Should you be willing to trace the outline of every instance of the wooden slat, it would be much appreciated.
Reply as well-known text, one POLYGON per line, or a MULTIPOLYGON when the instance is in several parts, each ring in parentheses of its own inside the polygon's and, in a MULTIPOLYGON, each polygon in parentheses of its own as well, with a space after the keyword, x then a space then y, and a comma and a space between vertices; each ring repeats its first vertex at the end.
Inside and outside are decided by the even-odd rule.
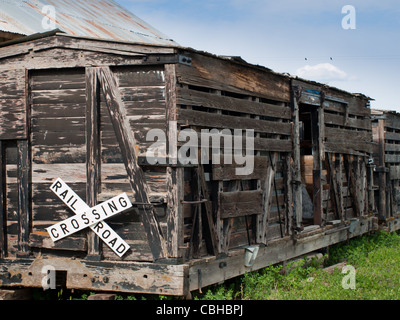
POLYGON ((204 55, 194 53, 191 54, 192 62, 192 66, 188 66, 181 64, 177 64, 177 78, 179 83, 199 86, 247 95, 255 96, 280 101, 290 102, 289 80, 286 77, 270 72, 266 69, 256 68, 204 55))
POLYGON ((358 128, 360 129, 371 130, 371 123, 369 119, 365 119, 345 118, 343 115, 333 114, 325 112, 325 124, 331 124, 343 126, 348 127, 358 128))
MULTIPOLYGON (((370 131, 361 131, 351 130, 343 128, 337 128, 326 126, 325 127, 325 136, 327 140, 328 141, 332 140, 332 141, 345 139, 349 141, 360 142, 371 142, 372 140, 372 135, 370 131)), ((399 141, 400 139, 400 134, 399 136, 399 141)))
POLYGON ((331 139, 334 141, 329 141, 325 142, 325 151, 327 152, 336 153, 349 154, 358 155, 362 155, 365 153, 372 153, 374 147, 374 143, 370 142, 366 142, 358 141, 358 142, 350 140, 349 141, 343 140, 335 140, 331 139))
MULTIPOLYGON (((233 180, 240 179, 238 180, 258 179, 262 179, 266 177, 267 173, 267 169, 269 166, 269 158, 262 156, 254 156, 254 168, 252 172, 248 175, 237 175, 236 169, 244 166, 245 165, 230 164, 224 163, 224 160, 222 156, 220 163, 223 165, 217 164, 212 164, 212 175, 211 180, 233 180)), ((282 166, 280 162, 277 166, 277 170, 281 170, 282 166)))
POLYGON ((47 249, 60 250, 64 250, 69 251, 78 252, 82 251, 83 252, 87 251, 87 240, 82 237, 75 237, 71 236, 67 238, 61 239, 60 241, 54 242, 49 238, 47 234, 35 233, 31 233, 29 239, 29 243, 30 247, 35 248, 47 249))
POLYGON ((388 143, 386 141, 385 146, 385 152, 399 152, 400 154, 400 144, 396 144, 388 143))
POLYGON ((186 88, 179 88, 177 94, 178 98, 177 103, 182 105, 199 106, 229 111, 258 115, 287 119, 291 119, 291 111, 289 107, 280 106, 267 103, 256 102, 244 99, 240 99, 226 96, 218 95, 211 93, 203 92, 195 90, 191 90, 186 88))
POLYGON ((391 140, 400 141, 400 133, 392 132, 390 132, 386 131, 385 134, 385 140, 391 140))
POLYGON ((262 210, 262 192, 258 190, 248 191, 226 192, 221 193, 220 201, 221 211, 221 219, 231 218, 243 216, 254 215, 260 214, 262 210))
POLYGON ((389 154, 385 154, 384 158, 386 163, 400 163, 400 155, 389 154))
POLYGON ((291 134, 291 127, 290 123, 280 123, 272 121, 254 119, 239 117, 228 115, 216 114, 192 110, 183 109, 179 109, 178 114, 178 120, 179 124, 187 124, 212 128, 243 129, 241 130, 253 129, 257 132, 276 134, 289 135, 291 134))
POLYGON ((391 180, 395 180, 400 179, 400 166, 390 166, 389 169, 389 175, 391 180))
MULTIPOLYGON (((108 67, 103 67, 95 70, 100 81, 100 85, 106 100, 110 116, 121 151, 132 189, 135 195, 136 202, 143 203, 149 203, 148 190, 142 170, 137 164, 136 143, 128 123, 125 117, 126 114, 124 105, 117 85, 116 80, 111 71, 108 67)), ((151 248, 154 260, 166 258, 167 254, 164 241, 161 230, 156 219, 154 211, 151 206, 144 206, 141 210, 143 222, 148 238, 149 244, 151 248)))

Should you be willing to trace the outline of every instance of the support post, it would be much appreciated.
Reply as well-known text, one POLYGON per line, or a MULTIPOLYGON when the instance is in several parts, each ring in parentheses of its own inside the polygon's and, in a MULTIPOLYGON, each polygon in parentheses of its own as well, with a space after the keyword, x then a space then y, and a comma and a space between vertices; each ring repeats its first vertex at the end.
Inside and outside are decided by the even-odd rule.
POLYGON ((294 194, 295 209, 296 219, 296 228, 301 228, 302 220, 302 188, 301 173, 300 150, 300 139, 299 116, 299 108, 298 101, 300 98, 300 92, 294 89, 292 92, 293 110, 294 125, 293 132, 293 172, 294 194))
POLYGON ((18 183, 18 209, 17 213, 18 217, 18 250, 17 257, 25 257, 29 256, 29 239, 31 219, 30 192, 30 167, 29 144, 28 140, 20 140, 17 142, 18 160, 17 179, 18 183))
MULTIPOLYGON (((99 112, 100 90, 95 70, 92 68, 87 68, 86 71, 86 145, 87 154, 86 169, 87 174, 86 193, 86 201, 89 207, 97 206, 97 196, 100 184, 99 178, 100 176, 100 140, 99 117, 99 112)), ((101 247, 99 237, 93 232, 88 232, 88 258, 91 260, 101 260, 101 247)))
POLYGON ((3 141, 0 141, 0 258, 4 258, 7 256, 6 233, 6 225, 7 221, 6 218, 6 173, 5 169, 6 165, 5 158, 5 145, 3 141))

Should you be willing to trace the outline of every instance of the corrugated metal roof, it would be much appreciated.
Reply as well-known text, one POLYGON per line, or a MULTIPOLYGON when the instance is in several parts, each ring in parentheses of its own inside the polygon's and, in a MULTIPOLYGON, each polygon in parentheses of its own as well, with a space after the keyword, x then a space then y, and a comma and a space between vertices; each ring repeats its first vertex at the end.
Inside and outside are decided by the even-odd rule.
POLYGON ((50 31, 47 26, 52 25, 46 22, 54 21, 54 29, 58 28, 68 34, 87 37, 160 45, 177 46, 178 44, 165 35, 148 24, 112 0, 0 0, 0 31, 10 32, 25 35, 30 35, 43 32, 50 31), (46 6, 53 6, 55 15, 53 19, 49 11, 43 10, 46 6))

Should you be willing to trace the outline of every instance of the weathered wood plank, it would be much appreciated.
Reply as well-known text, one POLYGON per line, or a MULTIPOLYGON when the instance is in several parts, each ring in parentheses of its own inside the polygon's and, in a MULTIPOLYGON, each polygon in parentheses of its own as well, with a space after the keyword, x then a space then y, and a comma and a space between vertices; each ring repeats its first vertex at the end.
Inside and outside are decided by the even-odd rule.
MULTIPOLYGON (((236 170, 238 168, 243 168, 245 165, 239 165, 234 162, 234 156, 233 159, 232 164, 225 163, 222 155, 221 157, 220 164, 212 164, 212 171, 211 180, 233 180, 240 179, 238 180, 259 179, 263 179, 267 174, 267 170, 269 166, 269 159, 264 156, 253 156, 254 161, 253 163, 254 167, 252 172, 247 175, 237 175, 236 170)), ((276 167, 277 171, 281 171, 283 163, 279 162, 276 167)))
POLYGON ((46 233, 42 234, 38 233, 31 233, 29 237, 29 243, 30 247, 35 248, 72 251, 74 252, 79 251, 83 251, 83 252, 87 251, 87 240, 82 237, 75 237, 71 236, 67 238, 61 239, 60 241, 54 242, 50 239, 46 233))
POLYGON ((258 115, 287 119, 291 119, 291 111, 289 107, 282 106, 266 103, 250 101, 250 100, 236 98, 198 91, 185 88, 179 88, 177 94, 178 98, 176 103, 183 105, 200 106, 215 109, 258 115))
POLYGON ((221 193, 220 198, 220 203, 221 217, 222 219, 238 217, 243 216, 253 215, 257 215, 261 213, 262 209, 262 192, 259 190, 255 190, 251 191, 225 192, 221 193))
POLYGON ((272 121, 247 118, 228 115, 216 114, 192 110, 183 109, 179 109, 178 114, 178 124, 187 124, 212 128, 240 129, 245 130, 250 128, 255 130, 257 132, 261 132, 274 134, 291 135, 291 127, 290 123, 279 123, 272 121))
POLYGON ((195 53, 189 53, 192 60, 192 66, 178 64, 177 71, 178 82, 200 86, 247 95, 257 96, 268 99, 274 99, 278 101, 290 101, 289 83, 288 79, 266 69, 247 65, 195 53))
POLYGON ((26 81, 26 73, 25 69, 16 68, 9 70, 0 70, 0 81, 1 85, 0 90, 0 139, 26 139, 28 134, 27 130, 26 103, 25 91, 27 82, 26 81))
POLYGON ((325 123, 328 124, 340 125, 341 126, 357 128, 367 130, 371 130, 371 123, 369 119, 364 119, 346 118, 342 115, 334 114, 325 112, 325 123))

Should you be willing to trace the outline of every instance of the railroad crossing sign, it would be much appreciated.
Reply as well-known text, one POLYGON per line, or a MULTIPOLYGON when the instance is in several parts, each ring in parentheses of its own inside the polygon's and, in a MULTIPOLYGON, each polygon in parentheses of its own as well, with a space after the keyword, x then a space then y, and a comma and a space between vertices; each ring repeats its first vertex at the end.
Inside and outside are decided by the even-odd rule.
POLYGON ((88 227, 89 227, 121 258, 130 248, 128 244, 110 227, 102 220, 104 220, 124 211, 133 206, 126 193, 119 195, 91 208, 61 179, 59 178, 49 187, 76 215, 51 226, 46 229, 53 241, 57 241, 73 234, 88 227))

